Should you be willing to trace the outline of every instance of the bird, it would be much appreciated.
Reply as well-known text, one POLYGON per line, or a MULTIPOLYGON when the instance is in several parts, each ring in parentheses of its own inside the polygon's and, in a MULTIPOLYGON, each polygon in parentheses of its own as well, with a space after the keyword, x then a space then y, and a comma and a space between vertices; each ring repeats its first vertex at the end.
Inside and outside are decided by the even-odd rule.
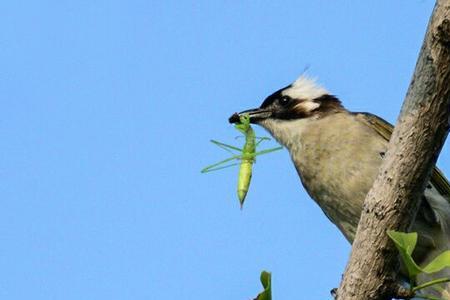
MULTIPOLYGON (((365 197, 374 182, 386 152, 389 140, 394 127, 382 118, 370 113, 349 111, 343 106, 342 102, 314 79, 302 74, 298 79, 265 98, 260 107, 233 114, 229 119, 229 123, 239 123, 239 115, 248 114, 251 123, 263 127, 281 144, 286 147, 304 188, 309 195, 319 206, 329 220, 336 225, 339 230, 351 244, 354 240, 365 197)), ((419 210, 410 231, 418 232, 418 242, 413 254, 416 262, 425 264, 444 251, 450 249, 450 184, 441 171, 435 167, 424 192, 419 210)), ((446 287, 440 296, 450 297, 450 288, 446 287)), ((418 278, 418 283, 430 280, 426 274, 418 278)), ((450 275, 449 271, 435 276, 450 275)), ((423 292, 436 294, 436 290, 423 292)))

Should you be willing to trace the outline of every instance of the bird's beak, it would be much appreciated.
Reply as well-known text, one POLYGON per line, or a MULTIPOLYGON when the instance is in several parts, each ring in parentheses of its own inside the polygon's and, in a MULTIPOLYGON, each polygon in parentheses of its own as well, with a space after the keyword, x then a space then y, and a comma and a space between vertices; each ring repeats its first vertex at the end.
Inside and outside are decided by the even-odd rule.
POLYGON ((248 114, 250 119, 250 123, 251 123, 255 124, 264 119, 269 118, 272 114, 273 113, 269 110, 260 108, 255 108, 257 109, 252 109, 243 111, 239 113, 234 113, 231 117, 230 115, 229 122, 232 123, 239 123, 240 121, 240 116, 245 115, 243 114, 248 114))

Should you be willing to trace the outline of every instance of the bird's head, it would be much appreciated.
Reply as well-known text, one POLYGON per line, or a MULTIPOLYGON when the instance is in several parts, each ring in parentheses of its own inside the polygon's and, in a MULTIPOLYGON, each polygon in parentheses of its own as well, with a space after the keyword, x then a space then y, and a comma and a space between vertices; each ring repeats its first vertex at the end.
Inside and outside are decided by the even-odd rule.
POLYGON ((338 99, 334 96, 329 94, 328 91, 319 85, 314 80, 304 76, 302 76, 293 83, 273 93, 265 99, 259 108, 247 110, 232 115, 229 119, 229 123, 238 123, 240 114, 248 114, 251 123, 260 125, 269 131, 278 141, 287 146, 292 135, 302 128, 305 123, 322 118, 330 114, 345 110, 338 99))

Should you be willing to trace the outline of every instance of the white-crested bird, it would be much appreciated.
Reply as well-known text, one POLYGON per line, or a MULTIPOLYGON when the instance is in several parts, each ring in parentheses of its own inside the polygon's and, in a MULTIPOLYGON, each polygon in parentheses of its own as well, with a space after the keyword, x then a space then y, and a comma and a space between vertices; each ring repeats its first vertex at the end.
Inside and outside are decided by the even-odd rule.
MULTIPOLYGON (((251 123, 260 125, 268 131, 276 140, 287 148, 303 185, 308 193, 322 209, 325 214, 338 228, 351 244, 354 239, 364 200, 377 175, 392 132, 393 126, 381 118, 369 113, 351 112, 345 109, 338 98, 331 94, 313 80, 303 75, 293 83, 279 90, 267 97, 259 108, 247 110, 233 116, 228 120, 233 124, 239 121, 238 114, 249 114, 251 123)), ((442 172, 435 168, 425 190, 422 203, 411 230, 417 232, 419 236, 418 244, 414 253, 415 260, 420 263, 427 263, 438 254, 450 248, 450 185, 442 172)), ((441 295, 450 297, 450 288, 441 295)), ((424 276, 418 279, 423 282, 430 279, 424 276)), ((450 275, 447 270, 438 276, 450 275)))

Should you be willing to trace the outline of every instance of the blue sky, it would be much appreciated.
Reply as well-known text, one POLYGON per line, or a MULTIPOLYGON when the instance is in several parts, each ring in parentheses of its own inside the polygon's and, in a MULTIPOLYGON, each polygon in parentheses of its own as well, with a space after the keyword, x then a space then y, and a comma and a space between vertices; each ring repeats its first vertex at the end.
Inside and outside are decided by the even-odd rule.
MULTIPOLYGON (((0 298, 8 299, 250 299, 260 291, 259 274, 264 268, 273 272, 274 299, 328 299, 330 289, 338 286, 350 249, 349 245, 304 191, 285 150, 261 157, 255 167, 253 181, 243 211, 239 210, 236 194, 236 167, 203 176, 199 171, 202 167, 227 157, 227 153, 209 143, 211 137, 238 146, 237 133, 226 121, 231 113, 258 106, 267 95, 293 81, 305 68, 353 111, 370 111, 394 123, 410 80, 434 2, 429 0, 415 1, 386 1, 379 1, 183 1, 3 1, 0 5, 0 135, 0 196, 2 207, 0 214, 0 298)), ((450 175, 448 144, 440 156, 440 167, 450 175)))

